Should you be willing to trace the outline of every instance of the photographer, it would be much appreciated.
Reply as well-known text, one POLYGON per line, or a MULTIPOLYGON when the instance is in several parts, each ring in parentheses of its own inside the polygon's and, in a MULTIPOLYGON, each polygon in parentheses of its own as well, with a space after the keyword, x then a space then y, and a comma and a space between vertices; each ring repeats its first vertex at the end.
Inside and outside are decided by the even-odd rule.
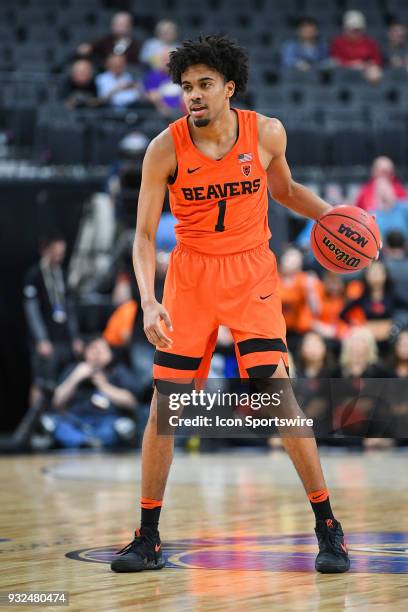
POLYGON ((134 377, 124 365, 115 364, 113 353, 107 342, 100 336, 90 341, 86 346, 84 352, 85 359, 81 363, 70 366, 55 391, 53 403, 58 412, 54 419, 54 437, 62 446, 72 448, 85 447, 116 446, 120 441, 122 433, 130 427, 129 417, 127 427, 122 415, 133 417, 137 403, 132 387, 134 377))

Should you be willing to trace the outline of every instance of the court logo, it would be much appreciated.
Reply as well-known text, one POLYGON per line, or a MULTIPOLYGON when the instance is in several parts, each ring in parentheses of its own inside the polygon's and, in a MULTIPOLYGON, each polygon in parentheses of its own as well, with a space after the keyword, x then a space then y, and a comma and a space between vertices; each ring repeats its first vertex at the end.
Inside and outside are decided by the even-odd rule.
POLYGON ((251 166, 250 164, 246 164, 246 165, 241 166, 241 170, 244 175, 244 176, 248 177, 251 173, 251 166))
MULTIPOLYGON (((294 534, 288 535, 259 537, 255 536, 177 540, 163 543, 163 553, 166 559, 166 569, 177 569, 252 570, 278 572, 315 572, 314 563, 318 548, 314 534, 294 534)), ((365 532, 348 534, 347 543, 351 561, 351 572, 379 574, 408 574, 408 532, 365 532)), ((77 550, 66 553, 66 557, 80 561, 109 564, 122 545, 77 550)))

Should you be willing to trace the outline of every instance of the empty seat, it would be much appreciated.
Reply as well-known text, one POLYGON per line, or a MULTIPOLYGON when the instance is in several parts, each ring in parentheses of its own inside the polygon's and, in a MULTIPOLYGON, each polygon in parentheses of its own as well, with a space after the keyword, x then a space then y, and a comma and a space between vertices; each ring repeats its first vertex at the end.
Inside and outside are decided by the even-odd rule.
POLYGON ((306 126, 302 127, 292 128, 289 125, 286 129, 288 138, 287 151, 287 158, 291 166, 298 166, 321 165, 327 163, 326 146, 326 135, 318 128, 310 127, 306 126))
POLYGON ((48 152, 50 162, 57 164, 81 164, 85 163, 85 127, 82 125, 65 121, 63 122, 56 122, 48 126, 46 130, 46 137, 45 142, 48 152))
POLYGON ((389 157, 397 164, 406 165, 408 161, 408 152, 407 129, 405 123, 388 123, 386 124, 377 126, 373 133, 375 156, 385 155, 389 157))
POLYGON ((318 84, 320 80, 318 72, 314 70, 310 70, 306 71, 294 69, 285 69, 281 71, 281 82, 284 84, 289 84, 305 88, 318 84))
POLYGON ((107 123, 99 125, 92 125, 90 133, 90 157, 89 162, 92 164, 111 164, 118 158, 118 146, 121 139, 125 134, 129 132, 129 128, 121 124, 114 123, 112 124, 107 123))
POLYGON ((365 125, 361 125, 350 128, 344 125, 329 127, 328 134, 328 157, 330 165, 339 166, 366 165, 371 163, 373 156, 373 148, 372 139, 365 125))
POLYGON ((336 84, 356 84, 365 83, 364 77, 362 71, 349 68, 337 67, 331 71, 331 81, 336 84))
POLYGON ((47 23, 35 24, 30 24, 25 28, 25 32, 26 38, 29 42, 37 44, 42 42, 46 45, 52 44, 57 45, 60 38, 58 29, 54 25, 47 23))
POLYGON ((336 126, 337 128, 344 126, 346 129, 354 126, 358 127, 365 123, 367 117, 366 108, 362 105, 349 108, 339 104, 333 104, 329 105, 319 106, 326 125, 331 127, 336 126))

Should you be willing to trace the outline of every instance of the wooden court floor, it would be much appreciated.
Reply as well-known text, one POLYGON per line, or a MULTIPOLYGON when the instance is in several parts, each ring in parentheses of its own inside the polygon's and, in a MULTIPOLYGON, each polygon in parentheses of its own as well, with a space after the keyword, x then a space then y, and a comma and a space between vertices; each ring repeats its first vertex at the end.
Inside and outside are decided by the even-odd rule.
MULTIPOLYGON (((322 459, 336 514, 343 524, 352 562, 351 573, 331 576, 315 574, 313 567, 316 546, 313 530, 313 516, 289 460, 282 451, 268 453, 240 452, 208 454, 176 454, 162 515, 161 532, 168 566, 160 571, 137 574, 115 574, 110 572, 108 563, 114 551, 128 542, 138 521, 139 473, 139 455, 67 454, 4 457, 0 459, 1 494, 0 591, 69 591, 69 610, 189 611, 228 610, 336 611, 341 610, 408 610, 408 498, 407 453, 395 451, 374 451, 363 453, 322 453, 322 459)), ((63 608, 41 606, 41 609, 56 610, 63 608)))

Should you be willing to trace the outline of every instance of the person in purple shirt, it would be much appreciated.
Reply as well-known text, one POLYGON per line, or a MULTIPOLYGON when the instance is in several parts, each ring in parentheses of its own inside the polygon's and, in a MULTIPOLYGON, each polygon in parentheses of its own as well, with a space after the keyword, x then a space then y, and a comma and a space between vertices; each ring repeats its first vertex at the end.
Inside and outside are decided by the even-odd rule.
POLYGON ((320 67, 323 62, 328 59, 328 49, 326 44, 320 39, 318 25, 314 19, 310 18, 304 18, 300 20, 297 29, 297 40, 289 40, 284 43, 281 49, 281 58, 282 66, 286 68, 295 68, 301 70, 308 70, 312 68, 320 67))
POLYGON ((165 116, 180 116, 183 111, 182 91, 180 86, 172 82, 168 73, 167 66, 169 59, 169 48, 165 48, 157 57, 154 67, 145 74, 143 83, 147 96, 161 114, 165 116))

